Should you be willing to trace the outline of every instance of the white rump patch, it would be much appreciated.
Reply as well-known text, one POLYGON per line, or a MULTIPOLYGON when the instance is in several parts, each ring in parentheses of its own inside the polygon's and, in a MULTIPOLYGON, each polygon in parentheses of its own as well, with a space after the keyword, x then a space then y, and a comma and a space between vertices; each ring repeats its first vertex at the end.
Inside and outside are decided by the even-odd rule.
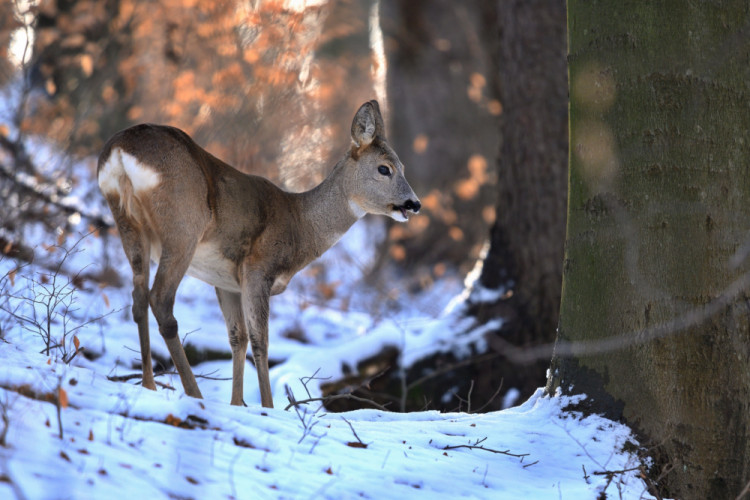
POLYGON ((113 151, 98 173, 98 183, 101 190, 104 194, 115 193, 122 194, 119 184, 120 178, 124 173, 121 163, 117 157, 116 153, 113 151))
POLYGON ((146 191, 151 190, 160 184, 160 175, 153 169, 141 163, 133 156, 127 153, 121 151, 120 156, 123 167, 133 186, 134 192, 146 191))
POLYGON ((137 158, 125 152, 118 148, 112 150, 111 154, 99 173, 98 180, 99 186, 103 193, 118 193, 122 198, 124 193, 121 184, 123 175, 130 180, 134 192, 138 193, 151 190, 160 184, 160 176, 158 172, 138 161, 137 158))

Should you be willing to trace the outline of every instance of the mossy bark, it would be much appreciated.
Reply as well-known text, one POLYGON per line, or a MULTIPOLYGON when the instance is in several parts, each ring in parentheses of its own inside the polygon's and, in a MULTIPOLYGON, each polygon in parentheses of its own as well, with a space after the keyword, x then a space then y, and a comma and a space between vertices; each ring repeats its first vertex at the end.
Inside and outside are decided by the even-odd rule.
POLYGON ((592 409, 629 422, 672 468, 661 483, 669 495, 681 498, 734 498, 750 479, 750 330, 748 319, 750 312, 750 7, 746 1, 687 2, 637 2, 568 0, 571 147, 567 237, 558 343, 547 391, 586 392, 593 400, 592 409))

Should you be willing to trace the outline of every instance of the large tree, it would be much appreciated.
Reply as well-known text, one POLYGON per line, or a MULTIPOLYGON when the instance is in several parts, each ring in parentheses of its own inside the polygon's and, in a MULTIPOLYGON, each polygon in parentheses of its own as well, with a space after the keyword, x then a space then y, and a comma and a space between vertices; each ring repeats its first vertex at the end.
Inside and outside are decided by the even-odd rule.
POLYGON ((684 499, 735 498, 750 479, 750 104, 750 8, 745 0, 708 2, 633 2, 568 0, 571 142, 568 223, 558 341, 547 390, 587 394, 586 408, 624 420, 636 429, 657 460, 654 470, 666 495, 684 499))
POLYGON ((516 358, 514 349, 554 342, 558 317, 565 223, 565 209, 567 182, 567 94, 565 4, 562 0, 505 0, 497 2, 496 41, 490 45, 493 55, 492 79, 503 108, 500 131, 502 145, 496 162, 498 179, 495 221, 490 231, 490 244, 478 283, 483 289, 508 291, 504 296, 475 294, 470 297, 470 311, 482 322, 500 316, 504 321, 502 330, 489 341, 503 355, 495 364, 500 366, 507 387, 517 387, 525 398, 543 383, 549 359, 541 358, 532 363, 516 358))

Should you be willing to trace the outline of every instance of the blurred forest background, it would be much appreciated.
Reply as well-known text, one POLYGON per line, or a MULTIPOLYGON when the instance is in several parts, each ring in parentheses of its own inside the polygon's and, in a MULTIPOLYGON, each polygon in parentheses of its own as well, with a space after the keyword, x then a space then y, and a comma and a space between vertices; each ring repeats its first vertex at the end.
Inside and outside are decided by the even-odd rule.
MULTIPOLYGON (((377 97, 386 117, 389 140, 406 166, 406 175, 425 208, 407 224, 389 223, 376 266, 367 270, 370 285, 383 288, 397 278, 408 293, 418 293, 446 275, 474 275, 467 313, 480 323, 503 317, 503 328, 490 334, 487 350, 465 361, 443 353, 412 368, 417 374, 428 368, 437 373, 408 407, 419 410, 431 398, 439 408, 439 396, 449 384, 487 404, 486 410, 499 409, 502 399, 494 397, 514 388, 524 397, 543 384, 550 357, 523 364, 504 354, 507 346, 549 345, 554 341, 560 294, 566 192, 567 100, 564 2, 413 0, 204 1, 190 0, 13 0, 0 3, 0 86, 13 95, 12 123, 0 124, 0 252, 23 262, 40 250, 25 245, 23 227, 39 222, 57 243, 86 226, 104 236, 112 230, 99 215, 60 202, 77 184, 91 183, 99 150, 112 133, 139 122, 157 122, 181 127, 210 152, 243 171, 264 176, 292 191, 307 190, 321 181, 348 146, 351 117, 361 102, 377 97), (38 165, 25 140, 31 136, 44 138, 61 153, 38 165), (72 164, 88 164, 87 180, 72 164)), ((129 286, 130 276, 113 276, 105 269, 86 278, 110 285, 129 286)), ((398 383, 393 377, 383 376, 373 393, 398 383)), ((387 352, 380 363, 385 371, 395 361, 387 352)), ((335 294, 335 287, 321 286, 321 295, 335 294)), ((93 189, 88 200, 101 195, 93 189)))

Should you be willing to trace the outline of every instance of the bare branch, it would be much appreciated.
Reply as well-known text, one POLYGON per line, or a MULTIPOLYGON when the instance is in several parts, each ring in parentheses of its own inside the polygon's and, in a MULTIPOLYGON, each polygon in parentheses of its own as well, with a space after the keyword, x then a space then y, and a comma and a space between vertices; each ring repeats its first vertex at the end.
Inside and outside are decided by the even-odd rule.
POLYGON ((522 459, 530 454, 526 453, 520 454, 513 453, 508 450, 498 450, 486 447, 480 444, 486 441, 487 437, 483 437, 485 438, 477 439, 473 444, 463 445, 448 445, 442 448, 443 450, 447 450, 463 448, 472 449, 478 449, 486 451, 497 454, 501 454, 510 456, 522 459))
POLYGON ((356 432, 353 426, 347 419, 342 416, 341 418, 348 424, 353 434, 357 440, 363 447, 367 447, 369 445, 362 441, 356 432))
POLYGON ((309 398, 302 400, 295 400, 291 402, 285 407, 285 411, 289 410, 291 407, 318 401, 325 403, 336 400, 343 399, 349 399, 370 404, 383 411, 391 411, 387 408, 372 400, 359 397, 349 393, 345 394, 338 394, 315 398, 309 398))

